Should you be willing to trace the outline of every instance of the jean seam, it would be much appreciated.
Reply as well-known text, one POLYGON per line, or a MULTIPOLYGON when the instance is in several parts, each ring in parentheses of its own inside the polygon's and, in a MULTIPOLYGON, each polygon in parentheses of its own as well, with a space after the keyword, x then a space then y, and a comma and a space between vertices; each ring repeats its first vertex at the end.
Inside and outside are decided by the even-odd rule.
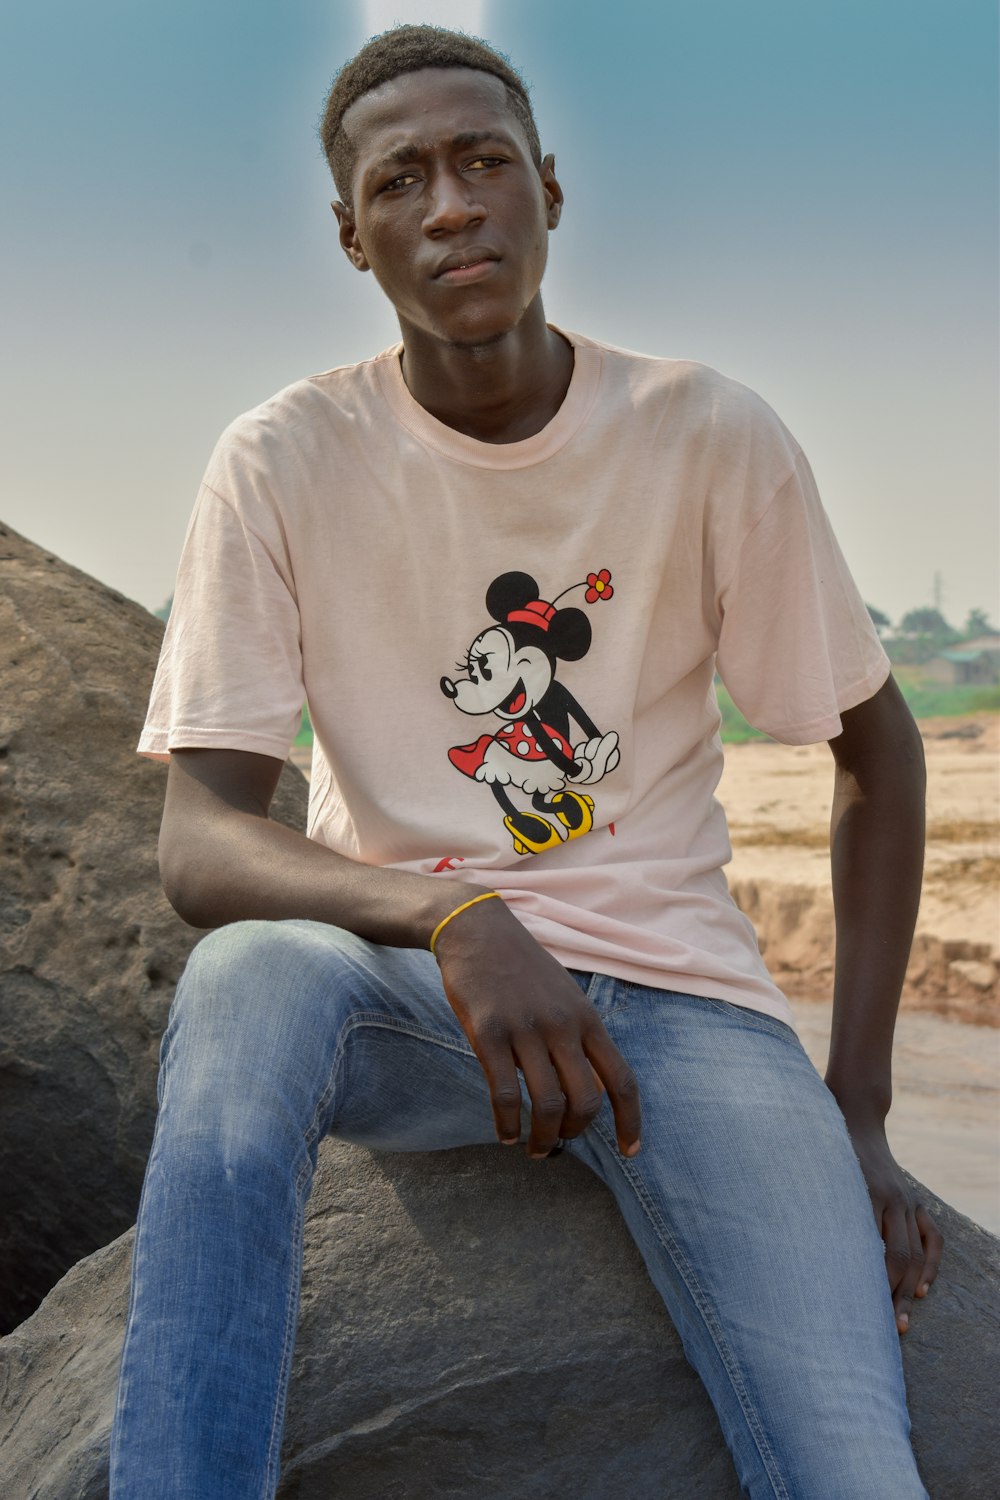
POLYGON ((323 1118, 335 1089, 346 1051, 348 1041, 355 1030, 365 1026, 398 1032, 431 1043, 476 1060, 472 1047, 451 1042, 411 1023, 387 1018, 380 1012, 354 1012, 341 1026, 336 1050, 331 1065, 328 1082, 317 1102, 312 1119, 304 1137, 307 1148, 311 1148, 320 1136, 329 1132, 333 1122, 324 1122, 323 1118))
POLYGON ((711 1300, 703 1290, 697 1276, 658 1212, 640 1177, 629 1159, 621 1157, 617 1151, 613 1135, 602 1121, 594 1121, 594 1127, 622 1171, 664 1251, 669 1255, 710 1335, 735 1394, 748 1429, 757 1449, 766 1476, 777 1500, 792 1500, 777 1467, 774 1454, 761 1425, 745 1382, 724 1336, 722 1328, 712 1306, 711 1300))
MULTIPOLYGON (((128 1407, 129 1397, 128 1381, 123 1381, 124 1357, 137 1309, 136 1291, 140 1278, 139 1260, 140 1242, 140 1226, 142 1219, 142 1205, 145 1194, 145 1180, 137 1213, 136 1229, 133 1238, 129 1283, 128 1310, 122 1344, 122 1353, 119 1359, 119 1383, 114 1416, 122 1420, 128 1407)), ((113 1488, 116 1463, 115 1438, 119 1424, 113 1419, 109 1457, 109 1477, 113 1488)))
MULTIPOLYGON (((129 1382, 123 1379, 125 1353, 129 1346, 129 1336, 135 1321, 138 1305, 137 1290, 141 1275, 139 1262, 145 1239, 141 1231, 143 1220, 143 1208, 150 1174, 149 1170, 156 1151, 156 1136, 155 1131, 138 1205, 132 1246, 126 1319, 119 1365, 119 1377, 112 1428, 109 1458, 109 1479, 113 1480, 113 1471, 115 1467, 115 1439, 119 1424, 118 1419, 123 1420, 128 1406, 129 1382)), ((157 1105, 161 1106, 169 1063, 168 1035, 170 1018, 160 1044, 157 1083, 157 1105)))
POLYGON ((263 1500, 274 1494, 279 1477, 281 1441, 291 1359, 295 1340, 304 1248, 304 1201, 302 1190, 306 1176, 314 1168, 313 1151, 322 1130, 322 1121, 334 1094, 344 1058, 346 1037, 353 1028, 353 1019, 341 1029, 326 1085, 317 1099, 312 1118, 303 1135, 307 1156, 295 1179, 296 1216, 293 1228, 293 1258, 286 1302, 282 1348, 268 1448, 263 1500))
POLYGON ((796 1032, 790 1024, 765 1012, 737 1005, 733 1002, 721 1000, 717 997, 696 997, 699 1004, 709 1006, 725 1014, 736 1014, 746 1029, 767 1034, 780 1040, 798 1040, 796 1032))
POLYGON ((458 1045, 410 1023, 387 1018, 381 1012, 356 1012, 350 1016, 341 1028, 326 1087, 318 1098, 311 1121, 303 1136, 308 1158, 296 1178, 294 1189, 297 1203, 293 1242, 296 1264, 292 1268, 286 1305, 283 1342, 268 1449, 265 1496, 272 1494, 277 1483, 280 1457, 280 1435, 285 1402, 283 1398, 294 1344, 296 1313, 300 1292, 300 1267, 303 1253, 304 1209, 301 1192, 305 1177, 312 1166, 312 1149, 321 1135, 328 1131, 323 1121, 336 1090, 337 1080, 342 1070, 347 1044, 354 1031, 364 1026, 399 1032, 473 1058, 475 1054, 470 1047, 458 1045))
POLYGON ((628 1008, 628 1002, 622 988, 631 982, 614 978, 613 983, 615 987, 613 1002, 602 1010, 596 994, 608 980, 609 976, 594 971, 590 976, 585 992, 586 997, 593 1006, 603 1025, 611 1016, 628 1008))
MULTIPOLYGON (((415 1039, 428 1042, 477 1061, 476 1055, 470 1045, 454 1042, 437 1033, 408 1021, 387 1017, 381 1012, 354 1012, 342 1026, 339 1044, 332 1071, 334 1076, 342 1060, 348 1039, 355 1029, 363 1026, 391 1031, 410 1036, 415 1039)), ((324 1093, 324 1100, 329 1095, 330 1087, 324 1093)))
POLYGON ((295 1341, 304 1247, 304 1204, 301 1194, 303 1180, 310 1164, 307 1160, 296 1177, 294 1187, 297 1205, 292 1239, 293 1263, 290 1272, 286 1302, 283 1339, 269 1439, 262 1500, 268 1500, 274 1494, 279 1476, 280 1452, 291 1360, 295 1341))

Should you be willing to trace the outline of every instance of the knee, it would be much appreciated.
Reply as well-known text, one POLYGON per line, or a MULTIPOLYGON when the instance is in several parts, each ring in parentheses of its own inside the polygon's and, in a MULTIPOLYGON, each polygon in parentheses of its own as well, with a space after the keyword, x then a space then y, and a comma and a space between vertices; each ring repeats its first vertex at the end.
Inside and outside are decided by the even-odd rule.
POLYGON ((260 920, 248 920, 232 923, 209 932, 197 944, 189 956, 178 989, 202 991, 212 991, 223 987, 247 971, 253 971, 269 965, 275 953, 280 953, 285 936, 282 930, 287 924, 260 920))
POLYGON ((244 1025, 259 1006, 272 1013, 276 1007, 287 1014, 299 994, 313 990, 322 979, 322 971, 336 969, 336 929, 323 929, 323 942, 317 942, 311 930, 318 924, 290 921, 247 920, 233 923, 210 932, 193 948, 177 987, 174 1010, 185 1023, 203 1014, 221 1022, 228 1016, 244 1025))
POLYGON ((190 955, 177 988, 164 1041, 163 1061, 182 1052, 202 1062, 211 1057, 216 1065, 236 1066, 241 1059, 260 1070, 277 1068, 284 1053, 308 1057, 311 1043, 337 1029, 339 985, 336 981, 337 949, 333 928, 318 941, 308 929, 316 924, 274 921, 242 921, 215 930, 201 940, 190 955))
POLYGON ((178 986, 162 1050, 159 1090, 161 1106, 183 1113, 193 1128, 196 1121, 214 1131, 223 1117, 234 1140, 290 1122, 306 1126, 335 1068, 345 1009, 336 979, 338 946, 334 932, 311 933, 312 923, 246 921, 221 928, 205 936, 192 952, 178 986))

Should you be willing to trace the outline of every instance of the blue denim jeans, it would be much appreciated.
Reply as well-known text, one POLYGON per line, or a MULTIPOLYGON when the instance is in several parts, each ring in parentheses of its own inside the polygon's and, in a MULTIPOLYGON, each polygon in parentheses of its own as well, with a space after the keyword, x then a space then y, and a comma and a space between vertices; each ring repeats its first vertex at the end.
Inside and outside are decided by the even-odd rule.
MULTIPOLYGON (((288 921, 235 923, 204 938, 188 961, 163 1039, 159 1115, 140 1208, 112 1449, 112 1500, 254 1500, 274 1494, 299 1297, 304 1213, 320 1139, 327 1133, 378 1149, 421 1151, 496 1141, 486 1081, 442 990, 434 957, 422 951, 380 948, 324 923, 288 921)), ((787 1500, 901 1500, 926 1495, 912 1457, 899 1350, 879 1235, 842 1117, 790 1027, 765 1015, 729 1004, 593 975, 575 975, 638 1077, 643 1110, 643 1149, 628 1161, 617 1150, 608 1100, 589 1130, 566 1146, 608 1185, 718 1414, 745 1493, 787 1500)))

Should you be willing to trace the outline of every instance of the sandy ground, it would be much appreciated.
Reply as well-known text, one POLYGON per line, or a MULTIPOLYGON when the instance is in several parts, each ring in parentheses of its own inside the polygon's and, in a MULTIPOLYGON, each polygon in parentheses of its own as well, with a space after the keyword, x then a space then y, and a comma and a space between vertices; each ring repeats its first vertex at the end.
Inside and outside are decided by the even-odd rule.
MULTIPOLYGON (((921 724, 928 768, 928 838, 924 890, 903 1004, 995 1027, 1000 1020, 1000 715, 983 715, 977 718, 928 720, 921 724)), ((793 748, 763 743, 727 747, 727 763, 719 794, 729 816, 734 855, 729 875, 734 895, 755 922, 769 967, 787 991, 810 998, 829 995, 832 976, 832 910, 829 893, 828 827, 833 765, 826 745, 793 748)))
MULTIPOLYGON (((1000 714, 977 718, 926 720, 921 725, 928 772, 928 843, 920 927, 947 939, 978 938, 996 948, 1000 943, 1000 903, 997 880, 1000 873, 1000 714)), ((728 811, 734 847, 733 880, 761 875, 816 884, 828 881, 828 830, 833 763, 826 745, 790 748, 766 742, 726 748, 726 767, 719 796, 728 811)))

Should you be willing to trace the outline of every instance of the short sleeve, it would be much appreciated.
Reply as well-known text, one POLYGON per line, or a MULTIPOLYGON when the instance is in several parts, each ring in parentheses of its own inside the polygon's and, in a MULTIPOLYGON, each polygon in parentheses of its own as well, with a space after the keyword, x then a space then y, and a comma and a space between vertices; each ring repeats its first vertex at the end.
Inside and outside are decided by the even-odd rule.
POLYGON ((717 666, 721 677, 738 708, 752 725, 775 739, 794 745, 832 739, 842 731, 841 713, 871 698, 889 676, 889 663, 821 505, 812 472, 801 450, 796 450, 795 467, 743 541, 734 574, 721 592, 717 666))
POLYGON ((257 525, 207 485, 202 486, 187 535, 139 752, 164 759, 173 748, 241 748, 285 759, 299 726, 303 701, 300 622, 293 580, 277 522, 269 526, 263 512, 257 525))

